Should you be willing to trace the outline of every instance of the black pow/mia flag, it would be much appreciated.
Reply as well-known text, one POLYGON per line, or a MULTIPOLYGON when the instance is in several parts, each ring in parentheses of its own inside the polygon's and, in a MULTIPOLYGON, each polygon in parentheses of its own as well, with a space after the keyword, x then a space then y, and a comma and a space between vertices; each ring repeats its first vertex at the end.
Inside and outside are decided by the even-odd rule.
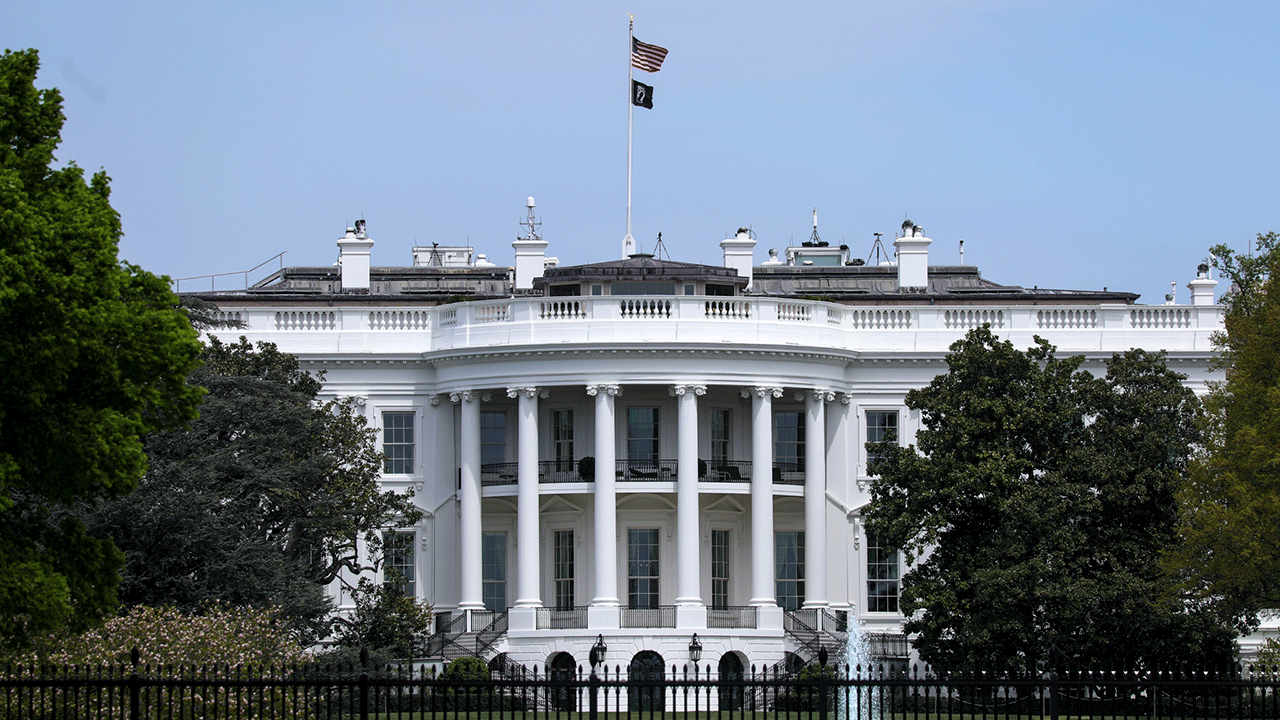
POLYGON ((649 109, 653 109, 653 87, 634 80, 632 80, 632 104, 649 109))

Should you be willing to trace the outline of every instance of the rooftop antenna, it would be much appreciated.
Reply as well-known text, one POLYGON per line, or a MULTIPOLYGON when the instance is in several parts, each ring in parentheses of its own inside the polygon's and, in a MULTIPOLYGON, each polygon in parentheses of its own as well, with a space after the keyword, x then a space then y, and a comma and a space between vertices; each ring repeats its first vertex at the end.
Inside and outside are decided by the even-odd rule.
POLYGON ((429 255, 428 264, 430 266, 442 266, 443 264, 442 257, 438 249, 438 242, 432 242, 432 249, 429 255))
POLYGON ((959 242, 959 247, 960 265, 963 266, 964 264, 964 241, 962 238, 959 242))
POLYGON ((666 253, 668 261, 670 258, 669 253, 666 249, 662 239, 662 233, 658 231, 656 244, 654 252, 654 256, 661 259, 662 255, 666 253))
POLYGON ((526 202, 527 212, 527 218, 519 224, 527 230, 527 233, 523 240, 537 241, 541 239, 537 232, 541 225, 535 218, 534 212, 535 204, 535 199, 532 197, 528 197, 526 202))
POLYGON ((813 231, 811 235, 810 242, 814 247, 818 247, 820 240, 818 230, 818 223, 816 210, 816 206, 813 211, 813 231))
POLYGON ((875 232, 872 250, 868 257, 867 265, 878 265, 888 260, 889 256, 883 246, 881 239, 883 233, 879 232, 875 232))

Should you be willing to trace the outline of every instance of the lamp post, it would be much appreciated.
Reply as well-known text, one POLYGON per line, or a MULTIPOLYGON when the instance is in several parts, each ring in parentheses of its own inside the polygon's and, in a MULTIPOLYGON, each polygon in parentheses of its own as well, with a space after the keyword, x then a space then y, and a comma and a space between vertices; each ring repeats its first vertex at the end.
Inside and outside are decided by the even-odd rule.
POLYGON ((607 648, 602 635, 599 634, 595 643, 590 650, 589 657, 591 668, 589 683, 589 720, 598 720, 598 694, 600 681, 595 668, 603 661, 607 648))
POLYGON ((688 648, 689 656, 690 661, 695 665, 700 661, 703 648, 696 633, 694 633, 688 648))

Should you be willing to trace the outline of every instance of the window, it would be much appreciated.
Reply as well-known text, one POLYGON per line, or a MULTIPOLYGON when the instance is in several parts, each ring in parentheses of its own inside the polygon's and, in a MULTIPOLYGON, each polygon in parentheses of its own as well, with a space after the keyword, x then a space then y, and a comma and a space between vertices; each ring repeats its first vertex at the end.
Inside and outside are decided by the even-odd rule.
POLYGON ((785 610, 795 610, 800 608, 804 601, 804 583, 805 575, 804 544, 805 540, 803 531, 780 531, 775 533, 776 590, 778 604, 785 610))
POLYGON ((898 612, 899 574, 898 554, 896 550, 884 547, 876 536, 869 534, 867 538, 867 592, 868 612, 898 612))
POLYGON ((383 438, 384 474, 412 474, 414 470, 414 412, 383 412, 383 438))
POLYGON ((383 534, 383 556, 384 582, 393 583, 400 586, 403 594, 408 597, 416 597, 416 568, 414 546, 414 532, 388 532, 383 534))
POLYGON ((554 409, 552 413, 552 448, 556 471, 561 472, 571 471, 573 467, 574 454, 573 415, 572 409, 554 409))
POLYGON ((495 612, 503 612, 507 610, 506 589, 507 565, 506 546, 507 533, 503 532, 482 533, 482 594, 485 608, 495 612))
POLYGON ((659 579, 659 529, 633 529, 628 529, 628 606, 632 608, 657 608, 659 601, 658 587, 659 579))
POLYGON ((570 530, 559 530, 554 532, 554 586, 555 608, 559 610, 571 610, 574 606, 574 532, 570 530))
POLYGON ((482 412, 481 417, 481 460, 482 466, 506 463, 506 414, 499 412, 482 412))
POLYGON ((729 606, 730 584, 730 534, 728 530, 712 530, 711 537, 711 575, 712 609, 725 609, 729 606))
POLYGON ((711 463, 715 468, 728 462, 730 458, 730 411, 726 409, 713 409, 711 411, 711 463))
MULTIPOLYGON (((867 443, 879 442, 883 440, 896 440, 898 433, 898 412, 893 410, 872 410, 866 412, 867 422, 867 443)), ((867 454, 868 467, 877 459, 878 455, 868 449, 867 454)))
POLYGON ((775 466, 784 472, 800 472, 804 471, 805 453, 805 427, 803 413, 796 411, 781 411, 775 413, 775 466))
POLYGON ((659 458, 659 435, 658 408, 638 408, 632 407, 627 409, 627 427, 628 459, 632 461, 646 461, 656 463, 659 458))

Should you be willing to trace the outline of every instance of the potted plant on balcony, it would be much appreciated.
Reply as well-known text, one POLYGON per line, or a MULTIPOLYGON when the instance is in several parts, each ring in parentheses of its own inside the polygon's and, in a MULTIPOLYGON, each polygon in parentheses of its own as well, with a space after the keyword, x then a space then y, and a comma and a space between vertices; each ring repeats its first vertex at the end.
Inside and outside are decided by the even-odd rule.
POLYGON ((577 469, 580 480, 589 481, 594 479, 595 471, 595 458, 592 456, 584 456, 578 462, 577 469))

